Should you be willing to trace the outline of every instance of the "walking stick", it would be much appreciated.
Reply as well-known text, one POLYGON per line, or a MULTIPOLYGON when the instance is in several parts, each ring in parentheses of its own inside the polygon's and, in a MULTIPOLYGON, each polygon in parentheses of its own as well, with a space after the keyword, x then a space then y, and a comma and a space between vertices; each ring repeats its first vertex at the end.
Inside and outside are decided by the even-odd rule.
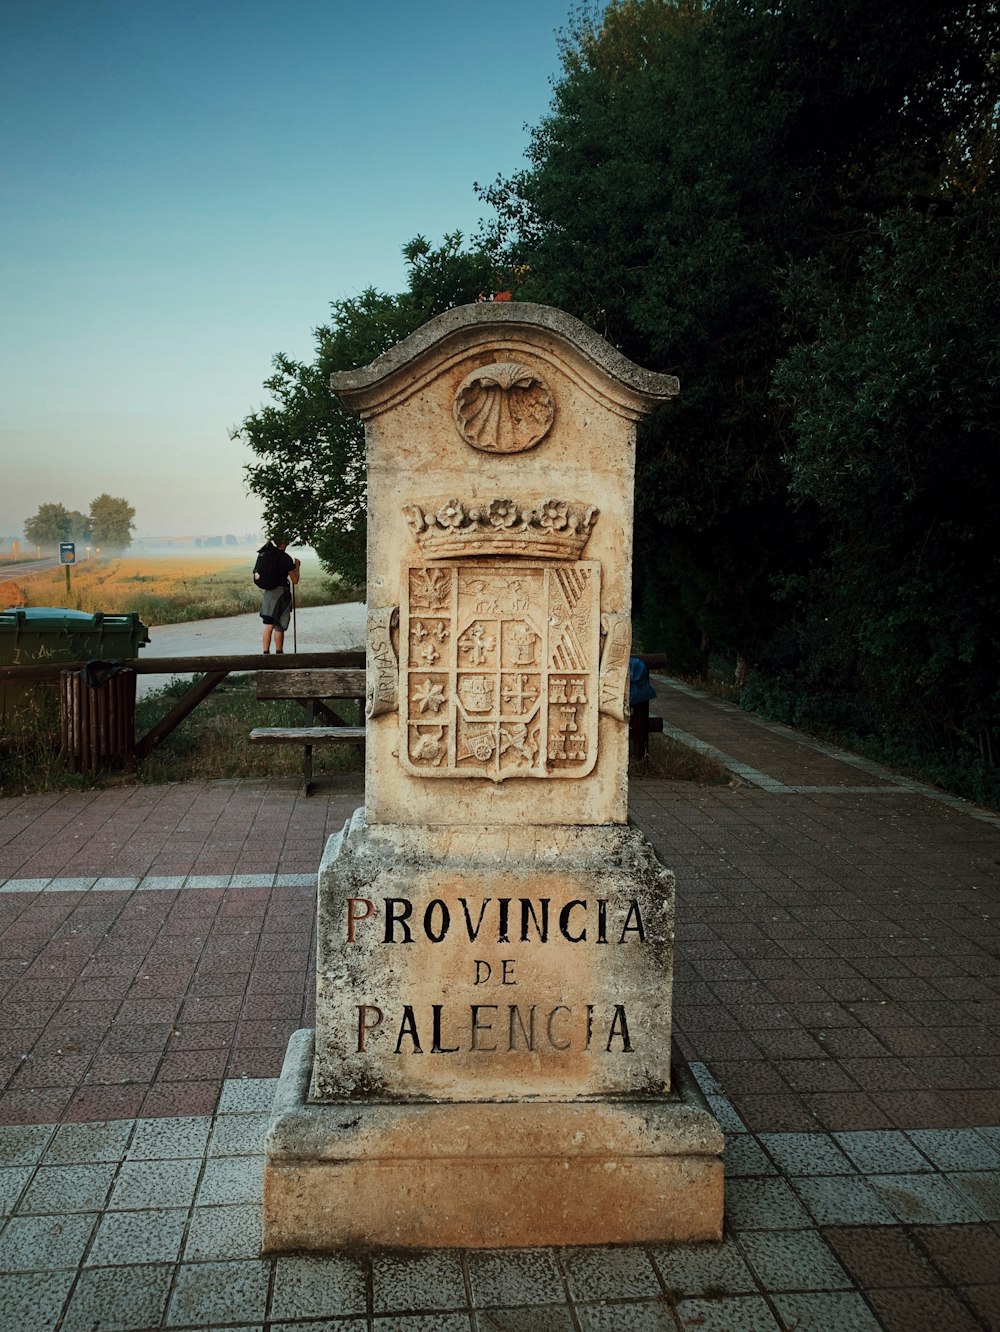
POLYGON ((291 583, 291 592, 292 600, 291 605, 293 636, 293 652, 297 654, 297 633, 296 616, 295 593, 295 584, 291 583))

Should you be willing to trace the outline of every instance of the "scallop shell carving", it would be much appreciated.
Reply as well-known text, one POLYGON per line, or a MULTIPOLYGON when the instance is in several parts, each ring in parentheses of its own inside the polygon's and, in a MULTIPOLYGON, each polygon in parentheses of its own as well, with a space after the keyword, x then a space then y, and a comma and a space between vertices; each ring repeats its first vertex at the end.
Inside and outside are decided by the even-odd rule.
POLYGON ((552 425, 555 413, 554 398, 549 388, 536 372, 514 362, 501 362, 478 368, 463 380, 456 393, 453 408, 457 428, 465 441, 477 449, 498 453, 514 453, 527 450, 538 444, 552 425))

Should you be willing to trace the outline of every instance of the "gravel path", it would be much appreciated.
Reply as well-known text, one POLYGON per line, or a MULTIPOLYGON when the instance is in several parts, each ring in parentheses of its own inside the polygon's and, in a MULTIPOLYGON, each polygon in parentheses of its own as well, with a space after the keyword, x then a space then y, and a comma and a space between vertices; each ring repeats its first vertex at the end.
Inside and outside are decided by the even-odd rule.
MULTIPOLYGON (((150 642, 142 651, 146 656, 177 657, 253 652, 260 649, 262 624, 258 614, 246 614, 236 616, 159 626, 150 629, 150 642)), ((296 613, 296 640, 299 651, 310 652, 348 650, 363 647, 365 631, 365 607, 362 602, 299 608, 296 613)), ((137 696, 142 697, 162 686, 172 676, 140 675, 137 681, 137 696)), ((286 641, 287 650, 292 650, 293 635, 290 627, 286 641)))

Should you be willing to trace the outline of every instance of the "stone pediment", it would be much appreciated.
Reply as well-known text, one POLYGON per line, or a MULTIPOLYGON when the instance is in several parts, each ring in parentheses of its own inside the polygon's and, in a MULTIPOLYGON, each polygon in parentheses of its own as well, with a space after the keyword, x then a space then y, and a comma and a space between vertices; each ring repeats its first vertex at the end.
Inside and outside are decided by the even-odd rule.
MULTIPOLYGON (((520 302, 501 303, 486 302, 454 308, 438 316, 364 368, 332 374, 331 387, 343 404, 367 421, 419 394, 430 382, 483 349, 490 359, 467 379, 482 379, 484 370, 522 369, 522 379, 532 371, 518 364, 519 353, 549 363, 585 391, 595 402, 617 415, 635 421, 679 393, 677 378, 642 369, 627 359, 588 326, 564 312, 546 306, 520 302), (498 340, 502 340, 503 360, 494 364, 498 340)), ((483 385, 474 381, 459 386, 454 409, 463 437, 470 442, 462 417, 474 413, 483 385)), ((510 386, 526 395, 535 393, 531 406, 540 427, 552 407, 545 402, 549 385, 537 380, 510 386)))

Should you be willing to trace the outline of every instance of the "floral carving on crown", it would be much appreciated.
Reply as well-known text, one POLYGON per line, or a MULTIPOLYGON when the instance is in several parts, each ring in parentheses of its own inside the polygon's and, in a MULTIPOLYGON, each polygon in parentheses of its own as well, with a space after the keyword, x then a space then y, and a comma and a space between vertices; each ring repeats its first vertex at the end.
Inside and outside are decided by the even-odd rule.
POLYGON ((433 559, 470 555, 521 555, 568 560, 579 559, 599 515, 598 507, 551 498, 533 505, 524 505, 510 499, 500 498, 487 502, 466 503, 453 498, 435 506, 405 505, 402 511, 421 550, 433 559))
POLYGON ((555 413, 554 398, 548 386, 535 371, 514 362, 500 362, 475 369, 460 384, 453 403, 454 418, 461 437, 474 448, 493 453, 514 453, 527 450, 538 444, 551 427, 555 413))

